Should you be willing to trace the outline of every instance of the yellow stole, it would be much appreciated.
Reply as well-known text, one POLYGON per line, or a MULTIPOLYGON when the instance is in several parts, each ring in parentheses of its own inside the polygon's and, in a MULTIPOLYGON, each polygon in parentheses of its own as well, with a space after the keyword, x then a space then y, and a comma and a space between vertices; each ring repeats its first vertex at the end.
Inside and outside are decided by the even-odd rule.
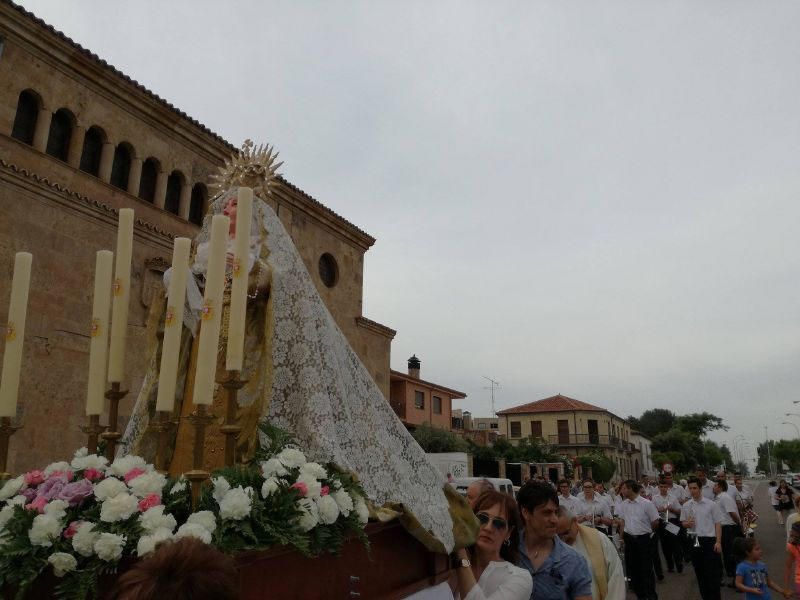
POLYGON ((604 600, 608 591, 608 584, 605 559, 601 537, 599 536, 605 535, 592 528, 580 525, 578 527, 579 535, 587 551, 592 572, 593 579, 597 585, 600 600, 604 600))

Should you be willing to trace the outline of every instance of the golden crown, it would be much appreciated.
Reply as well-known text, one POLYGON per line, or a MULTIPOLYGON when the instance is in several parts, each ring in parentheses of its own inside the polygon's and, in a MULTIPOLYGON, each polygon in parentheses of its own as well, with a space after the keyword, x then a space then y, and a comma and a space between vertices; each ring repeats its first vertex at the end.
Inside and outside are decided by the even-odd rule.
POLYGON ((276 180, 278 175, 277 170, 284 162, 275 163, 278 155, 271 146, 262 144, 256 147, 251 139, 246 139, 242 145, 241 151, 226 161, 217 174, 212 175, 210 185, 216 193, 220 193, 234 186, 243 186, 253 188, 255 194, 263 198, 270 194, 270 188, 277 184, 276 180))

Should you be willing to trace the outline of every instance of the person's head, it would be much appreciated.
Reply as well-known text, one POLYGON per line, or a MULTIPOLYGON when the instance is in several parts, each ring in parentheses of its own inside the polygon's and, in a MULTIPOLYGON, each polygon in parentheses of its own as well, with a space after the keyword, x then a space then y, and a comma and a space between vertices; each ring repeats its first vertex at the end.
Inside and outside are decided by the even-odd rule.
POLYGON ((570 484, 566 479, 558 480, 558 492, 564 496, 570 496, 570 484))
POLYGON ((499 554, 503 559, 515 564, 518 557, 518 546, 516 542, 519 538, 520 520, 517 504, 510 495, 493 490, 484 493, 477 499, 473 509, 480 523, 481 523, 476 544, 477 549, 490 557, 499 554))
POLYGON ((601 495, 605 493, 605 489, 602 483, 598 482, 596 483, 595 484, 595 491, 597 494, 601 494, 601 495))
POLYGON ((685 488, 687 487, 688 483, 686 479, 681 479, 678 484, 685 488))
POLYGON ((663 476, 664 481, 666 482, 669 487, 672 487, 674 481, 673 478, 673 474, 670 472, 665 472, 663 476))
POLYGON ((768 485, 773 487, 777 487, 777 485, 776 481, 772 480, 770 481, 769 481, 768 485))
POLYGON ((784 489, 788 488, 788 486, 787 482, 783 479, 782 478, 779 482, 778 486, 780 489, 784 489))
POLYGON ((669 492, 669 490, 671 486, 667 484, 666 479, 667 478, 661 478, 659 481, 658 486, 659 490, 659 494, 663 496, 667 496, 669 492))
POLYGON ((728 488, 728 482, 724 479, 717 479, 714 484, 714 491, 715 495, 720 495, 718 494, 727 492, 728 488))
POLYGON ((474 508, 475 503, 482 494, 489 491, 494 491, 495 489, 492 483, 486 479, 482 479, 472 482, 467 489, 466 498, 470 506, 474 508))
POLYGON ((690 477, 687 481, 687 488, 691 496, 695 500, 699 500, 702 495, 701 487, 702 489, 702 484, 699 478, 695 477, 690 477))
POLYGON ((641 487, 634 479, 630 479, 623 482, 621 489, 621 495, 626 498, 631 500, 635 499, 641 489, 641 487))
POLYGON ((229 234, 231 237, 235 236, 236 230, 238 199, 237 195, 231 195, 228 199, 223 209, 223 214, 230 218, 229 234))
POLYGON ((727 479, 727 476, 725 471, 723 470, 719 470, 716 475, 716 478, 719 479, 727 479))
POLYGON ((701 486, 706 484, 707 479, 705 470, 701 467, 697 467, 695 471, 695 475, 698 480, 700 481, 701 485, 701 486))
POLYGON ((557 520, 558 498, 554 489, 548 484, 532 481, 521 487, 517 495, 517 500, 526 533, 529 537, 544 538, 554 538, 557 533, 557 520))
POLYGON ((582 487, 585 497, 590 500, 594 498, 595 486, 594 481, 590 478, 585 478, 582 482, 582 487))
POLYGON ((755 537, 748 537, 746 538, 740 537, 733 540, 733 553, 735 558, 739 561, 747 560, 748 561, 755 562, 761 559, 762 553, 761 547, 755 537))
POLYGON ((742 491, 743 485, 742 477, 740 476, 735 476, 734 479, 734 484, 737 489, 737 490, 742 491))
POLYGON ((195 538, 183 538, 176 541, 165 542, 157 548, 153 554, 135 563, 132 568, 120 576, 111 597, 115 600, 160 600, 166 598, 178 600, 234 600, 239 594, 238 585, 239 577, 233 558, 195 538))
POLYGON ((650 482, 649 476, 648 475, 644 475, 642 476, 642 480, 641 482, 643 486, 648 486, 650 482))
POLYGON ((567 506, 561 505, 558 509, 557 514, 558 518, 557 529, 557 533, 561 540, 571 546, 575 543, 579 532, 577 520, 575 515, 567 506))

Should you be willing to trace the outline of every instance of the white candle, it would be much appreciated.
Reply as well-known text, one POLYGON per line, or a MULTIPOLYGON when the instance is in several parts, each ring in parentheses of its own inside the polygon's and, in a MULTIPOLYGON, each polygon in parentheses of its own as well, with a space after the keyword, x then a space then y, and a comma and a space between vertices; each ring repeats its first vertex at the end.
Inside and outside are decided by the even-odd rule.
POLYGON ((189 258, 191 242, 188 238, 175 238, 171 274, 169 286, 165 318, 160 373, 159 377, 156 410, 161 411, 172 411, 174 407, 177 376, 184 310, 186 285, 189 267, 189 258))
POLYGON ((212 220, 211 236, 200 329, 193 402, 197 404, 211 405, 213 398, 213 392, 215 380, 223 295, 229 224, 229 217, 222 215, 215 215, 212 220))
POLYGON ((236 235, 234 247, 234 259, 232 273, 232 283, 228 332, 226 366, 227 370, 238 371, 242 370, 248 284, 249 278, 250 226, 252 214, 253 198, 252 188, 240 187, 238 191, 238 199, 236 213, 236 235))
POLYGON ((109 315, 111 300, 113 253, 107 250, 97 251, 94 289, 92 319, 90 329, 90 344, 89 367, 86 412, 87 416, 99 415, 103 412, 107 361, 108 355, 109 315))
POLYGON ((0 378, 0 417, 13 417, 16 413, 24 337, 31 269, 32 255, 26 252, 16 253, 11 289, 11 293, 6 332, 2 371, 0 378))
POLYGON ((108 360, 108 381, 113 382, 121 382, 124 375, 124 364, 128 319, 130 292, 130 281, 133 235, 133 228, 134 210, 126 208, 119 209, 119 221, 117 239, 116 261, 113 287, 112 320, 110 335, 110 350, 108 360))

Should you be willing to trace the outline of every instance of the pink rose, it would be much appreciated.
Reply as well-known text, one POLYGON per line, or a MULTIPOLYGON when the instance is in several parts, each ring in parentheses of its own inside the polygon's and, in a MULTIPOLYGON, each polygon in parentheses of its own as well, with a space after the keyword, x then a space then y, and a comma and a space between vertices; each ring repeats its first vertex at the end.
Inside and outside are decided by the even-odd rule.
POLYGON ((124 475, 124 481, 127 483, 146 472, 144 469, 137 467, 132 469, 124 475))
POLYGON ((73 471, 67 470, 65 471, 56 471, 52 472, 49 478, 64 478, 68 482, 72 480, 74 476, 73 471))
POLYGON ((329 486, 322 486, 321 488, 320 495, 323 496, 327 496, 329 493, 329 486))
POLYGON ((74 536, 77 531, 79 527, 84 521, 72 521, 69 525, 64 531, 62 535, 66 538, 70 539, 74 536))
POLYGON ((33 470, 25 474, 24 479, 25 483, 29 486, 35 486, 40 484, 44 482, 45 478, 44 473, 38 470, 33 470))
POLYGON ((104 478, 104 474, 100 471, 94 468, 87 468, 83 473, 84 479, 91 481, 96 481, 100 480, 104 478))
POLYGON ((44 508, 48 503, 48 499, 44 496, 39 496, 24 508, 31 510, 35 510, 40 514, 44 512, 44 508))
POLYGON ((137 503, 140 511, 143 512, 153 507, 157 506, 161 504, 161 499, 159 495, 153 493, 148 495, 137 503))
POLYGON ((290 486, 290 487, 298 490, 301 496, 301 497, 305 497, 308 493, 308 489, 307 485, 303 482, 297 482, 290 486))

